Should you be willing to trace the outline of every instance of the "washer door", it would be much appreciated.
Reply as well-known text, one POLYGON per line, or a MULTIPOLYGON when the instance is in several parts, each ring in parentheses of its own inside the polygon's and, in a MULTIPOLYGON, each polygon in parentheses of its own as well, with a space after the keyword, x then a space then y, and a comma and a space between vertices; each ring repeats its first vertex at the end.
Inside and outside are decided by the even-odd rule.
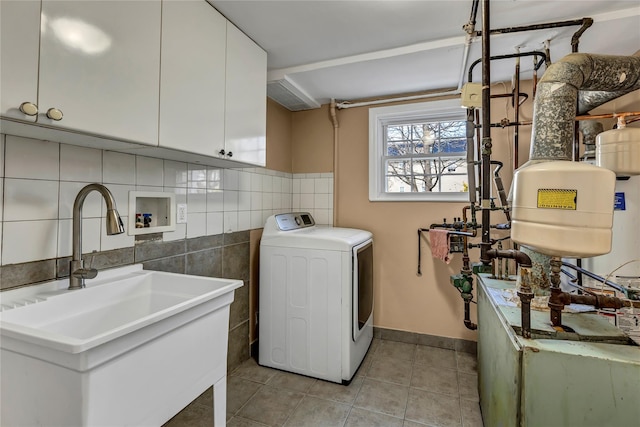
POLYGON ((352 258, 352 262, 353 276, 352 281, 353 321, 353 342, 357 341, 365 326, 372 316, 373 308, 373 241, 369 240, 361 244, 353 247, 352 258))

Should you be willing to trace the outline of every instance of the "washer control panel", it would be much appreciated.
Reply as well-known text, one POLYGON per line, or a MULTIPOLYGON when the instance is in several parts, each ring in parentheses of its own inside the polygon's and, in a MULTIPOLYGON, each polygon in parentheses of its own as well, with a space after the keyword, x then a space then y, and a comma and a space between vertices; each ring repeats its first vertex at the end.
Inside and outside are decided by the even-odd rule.
POLYGON ((314 226, 315 222, 313 218, 309 213, 305 212, 298 212, 296 213, 287 213, 275 215, 275 217, 278 227, 282 231, 287 231, 310 227, 314 226))

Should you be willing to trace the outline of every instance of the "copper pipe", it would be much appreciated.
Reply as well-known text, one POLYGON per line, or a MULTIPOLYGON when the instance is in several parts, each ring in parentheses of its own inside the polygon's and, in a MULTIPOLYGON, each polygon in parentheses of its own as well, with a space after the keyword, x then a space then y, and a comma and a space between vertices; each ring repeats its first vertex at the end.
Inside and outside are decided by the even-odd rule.
POLYGON ((595 115, 584 115, 576 116, 575 120, 579 121, 582 120, 591 120, 598 119, 613 118, 633 116, 640 116, 640 112, 626 112, 622 113, 614 113, 595 115))

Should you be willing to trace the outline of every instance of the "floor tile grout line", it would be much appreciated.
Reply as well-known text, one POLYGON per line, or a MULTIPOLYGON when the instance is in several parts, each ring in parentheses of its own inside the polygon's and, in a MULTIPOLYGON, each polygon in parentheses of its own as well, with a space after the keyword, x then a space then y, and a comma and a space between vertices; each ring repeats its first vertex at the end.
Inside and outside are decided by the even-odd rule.
MULTIPOLYGON (((260 426, 270 427, 272 427, 267 424, 260 422, 254 420, 249 418, 238 415, 234 415, 231 419, 235 418, 245 420, 247 420, 260 426)), ((228 422, 227 423, 228 425, 228 422)))
POLYGON ((295 412, 297 409, 299 407, 306 396, 306 394, 303 395, 303 396, 297 404, 290 412, 282 425, 280 426, 284 427, 286 426, 288 421, 295 412))
POLYGON ((240 413, 240 412, 253 398, 264 386, 264 384, 258 383, 259 385, 258 389, 245 401, 245 403, 232 415, 235 416, 240 413))
POLYGON ((353 409, 353 405, 350 405, 349 410, 346 417, 345 418, 342 424, 342 427, 344 427, 346 424, 353 409))
MULTIPOLYGON (((281 425, 283 426, 290 422, 295 412, 299 409, 306 397, 320 400, 343 406, 347 411, 341 426, 344 427, 349 419, 353 414, 354 409, 390 417, 404 422, 409 421, 423 426, 421 422, 406 418, 409 405, 409 400, 412 389, 453 397, 457 397, 458 415, 459 424, 463 425, 465 417, 462 412, 463 403, 479 405, 478 400, 473 398, 463 398, 462 391, 461 377, 477 375, 477 370, 467 368, 470 366, 474 369, 473 361, 460 358, 458 352, 454 350, 455 366, 457 386, 457 395, 450 394, 412 386, 418 369, 422 369, 426 366, 434 366, 433 364, 421 363, 417 361, 417 351, 420 345, 413 343, 407 343, 412 345, 413 349, 409 360, 402 358, 411 364, 411 368, 408 384, 397 383, 383 379, 369 377, 370 370, 374 362, 375 356, 382 356, 398 357, 397 349, 387 354, 388 349, 393 348, 391 343, 385 350, 384 340, 380 340, 370 347, 371 352, 367 356, 367 363, 360 366, 361 371, 356 379, 361 383, 350 403, 343 400, 335 400, 329 397, 312 394, 312 390, 319 381, 317 379, 303 391, 291 388, 270 386, 269 381, 273 380, 273 375, 264 383, 249 377, 245 377, 237 374, 241 367, 236 368, 230 375, 254 383, 259 386, 234 413, 229 413, 230 418, 236 417, 249 420, 258 424, 264 425, 259 421, 248 418, 242 417, 241 412, 257 394, 267 386, 272 388, 300 393, 302 396, 295 406, 288 414, 281 425), (356 405, 357 400, 361 395, 366 381, 372 381, 384 384, 389 384, 407 388, 407 398, 405 402, 402 417, 397 416, 374 409, 362 408, 356 405), (465 369, 460 369, 461 365, 465 369)), ((474 396, 468 391, 465 387, 465 396, 474 396)))

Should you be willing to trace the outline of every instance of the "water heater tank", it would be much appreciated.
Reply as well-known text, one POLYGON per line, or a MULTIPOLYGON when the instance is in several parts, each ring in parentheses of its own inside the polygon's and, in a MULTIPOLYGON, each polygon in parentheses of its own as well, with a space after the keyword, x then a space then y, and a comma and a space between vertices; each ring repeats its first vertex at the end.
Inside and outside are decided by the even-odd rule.
POLYGON ((588 164, 568 161, 552 161, 532 165, 519 169, 514 173, 511 236, 512 241, 543 254, 570 258, 589 257, 605 254, 611 251, 613 209, 616 175, 612 171, 588 164))
POLYGON ((640 128, 621 128, 611 130, 598 134, 596 138, 596 163, 597 165, 611 170, 622 176, 640 175, 640 128))

